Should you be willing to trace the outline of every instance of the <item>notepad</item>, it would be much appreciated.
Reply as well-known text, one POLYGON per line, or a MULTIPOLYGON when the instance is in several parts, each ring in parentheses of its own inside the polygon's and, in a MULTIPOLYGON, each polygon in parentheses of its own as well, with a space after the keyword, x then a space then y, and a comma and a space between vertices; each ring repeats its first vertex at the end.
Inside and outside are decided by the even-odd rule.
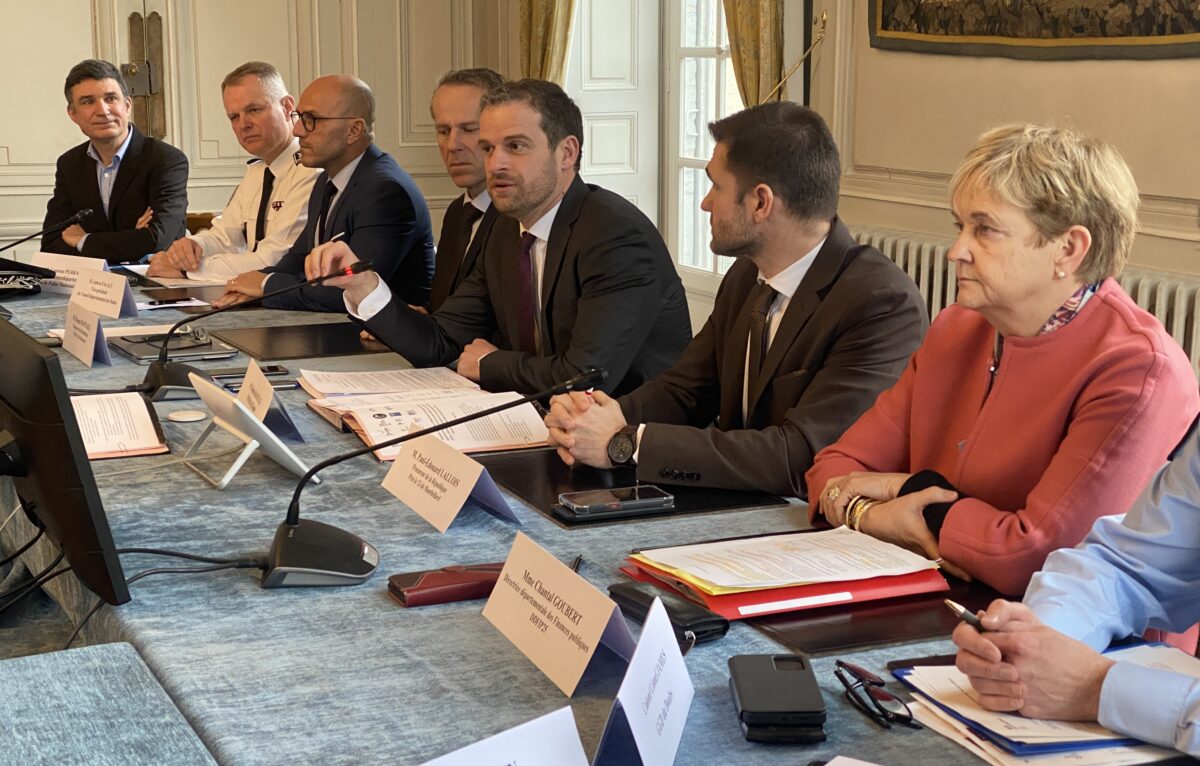
POLYGON ((169 451, 161 426, 148 399, 137 391, 120 393, 71 396, 71 401, 88 458, 94 460, 161 454, 169 451))

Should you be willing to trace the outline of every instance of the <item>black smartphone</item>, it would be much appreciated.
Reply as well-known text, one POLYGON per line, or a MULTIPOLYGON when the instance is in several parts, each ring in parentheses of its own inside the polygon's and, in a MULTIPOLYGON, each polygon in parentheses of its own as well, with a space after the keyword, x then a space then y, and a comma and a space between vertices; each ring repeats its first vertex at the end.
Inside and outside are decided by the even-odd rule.
POLYGON ((746 740, 752 742, 775 744, 814 744, 826 741, 826 735, 822 726, 811 727, 793 726, 757 726, 748 724, 743 721, 740 725, 746 740))
MULTIPOLYGON (((216 368, 203 371, 215 381, 220 382, 230 380, 240 380, 244 378, 247 371, 245 367, 231 367, 227 368, 216 368)), ((270 377, 287 375, 289 372, 288 368, 277 364, 268 364, 260 367, 265 376, 270 377)))
POLYGON ((653 485, 636 485, 636 486, 565 493, 559 495, 559 502, 577 516, 635 510, 669 509, 674 507, 674 496, 653 485))
POLYGON ((802 655, 737 655, 729 659, 731 693, 743 726, 809 729, 822 727, 826 717, 825 703, 808 658, 802 655))

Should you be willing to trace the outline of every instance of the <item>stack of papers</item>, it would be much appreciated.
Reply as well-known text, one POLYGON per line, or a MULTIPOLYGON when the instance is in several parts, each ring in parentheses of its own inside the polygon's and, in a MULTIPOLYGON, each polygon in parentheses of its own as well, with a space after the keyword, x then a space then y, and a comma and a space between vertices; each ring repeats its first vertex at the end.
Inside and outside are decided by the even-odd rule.
MULTIPOLYGON (((1178 755, 1172 751, 1145 744, 1112 731, 1096 723, 1065 722, 1031 719, 1020 715, 991 712, 979 705, 977 693, 965 675, 953 667, 916 667, 909 670, 898 670, 894 674, 918 694, 911 705, 915 718, 924 725, 950 739, 989 763, 999 766, 1022 764, 1122 765, 1153 762, 1178 755)), ((1114 659, 1170 669, 1200 677, 1200 661, 1170 646, 1147 644, 1107 653, 1114 659)))
POLYGON ((119 393, 71 396, 71 403, 88 458, 92 460, 159 454, 169 451, 160 425, 148 400, 139 392, 123 392, 119 393))
MULTIPOLYGON (((405 434, 418 431, 520 399, 517 393, 489 393, 481 391, 476 384, 446 368, 432 368, 373 372, 339 373, 302 370, 298 379, 301 386, 316 398, 309 401, 309 406, 333 425, 355 433, 367 444, 372 446, 405 434)), ((472 422, 435 432, 438 438, 465 454, 543 446, 549 437, 541 416, 530 402, 472 422)), ((381 461, 393 461, 402 447, 397 445, 374 451, 381 461)))
POLYGON ((947 583, 937 570, 936 563, 904 549, 843 527, 827 531, 755 537, 667 548, 643 550, 630 556, 622 571, 636 579, 672 588, 730 620, 841 603, 859 602, 949 589, 947 583))

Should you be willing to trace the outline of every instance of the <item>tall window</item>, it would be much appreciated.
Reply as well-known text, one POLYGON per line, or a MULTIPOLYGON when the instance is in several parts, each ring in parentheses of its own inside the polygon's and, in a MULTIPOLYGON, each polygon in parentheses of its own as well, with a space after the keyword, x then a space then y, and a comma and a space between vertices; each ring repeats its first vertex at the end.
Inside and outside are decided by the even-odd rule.
POLYGON ((713 255, 710 249, 709 215, 700 209, 700 203, 711 187, 704 170, 714 146, 708 131, 708 123, 744 108, 733 75, 722 0, 671 0, 668 4, 669 32, 666 49, 668 107, 667 158, 668 241, 686 287, 706 293, 714 293, 720 278, 732 263, 732 258, 713 255))

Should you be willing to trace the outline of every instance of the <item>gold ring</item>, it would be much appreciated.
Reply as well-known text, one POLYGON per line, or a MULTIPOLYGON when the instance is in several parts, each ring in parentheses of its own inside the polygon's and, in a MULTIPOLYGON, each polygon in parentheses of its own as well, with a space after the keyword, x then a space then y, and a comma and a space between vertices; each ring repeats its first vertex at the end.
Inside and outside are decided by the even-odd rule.
POLYGON ((836 500, 840 496, 841 492, 840 486, 835 485, 829 489, 827 493, 827 499, 832 502, 836 500))

